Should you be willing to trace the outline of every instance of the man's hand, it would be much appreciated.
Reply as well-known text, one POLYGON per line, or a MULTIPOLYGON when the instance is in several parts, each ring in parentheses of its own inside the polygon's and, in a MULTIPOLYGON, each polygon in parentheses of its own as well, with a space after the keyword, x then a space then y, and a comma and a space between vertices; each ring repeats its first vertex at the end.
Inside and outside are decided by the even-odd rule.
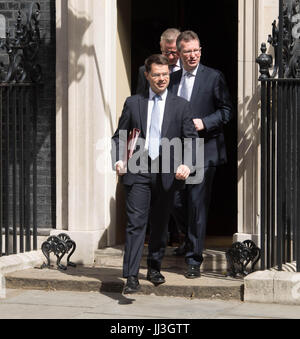
POLYGON ((202 119, 193 119, 194 124, 197 131, 201 131, 205 129, 205 127, 203 123, 202 119))
POLYGON ((118 176, 122 176, 126 174, 127 171, 123 161, 121 160, 119 160, 116 164, 115 166, 116 170, 118 176))
POLYGON ((185 180, 189 177, 190 173, 190 170, 188 166, 184 165, 180 165, 177 170, 176 175, 177 176, 175 176, 177 180, 185 180))

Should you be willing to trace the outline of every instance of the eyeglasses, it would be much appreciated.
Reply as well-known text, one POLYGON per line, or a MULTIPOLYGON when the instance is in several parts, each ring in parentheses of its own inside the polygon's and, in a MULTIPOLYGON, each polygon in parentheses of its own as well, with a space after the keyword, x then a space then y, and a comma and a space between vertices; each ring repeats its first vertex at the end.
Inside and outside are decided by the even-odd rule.
POLYGON ((197 49, 193 50, 183 51, 181 52, 185 55, 191 55, 193 52, 195 54, 199 54, 201 50, 202 49, 197 49))
POLYGON ((173 56, 177 55, 177 51, 171 51, 165 52, 167 51, 163 51, 162 54, 164 54, 166 56, 172 55, 173 56))

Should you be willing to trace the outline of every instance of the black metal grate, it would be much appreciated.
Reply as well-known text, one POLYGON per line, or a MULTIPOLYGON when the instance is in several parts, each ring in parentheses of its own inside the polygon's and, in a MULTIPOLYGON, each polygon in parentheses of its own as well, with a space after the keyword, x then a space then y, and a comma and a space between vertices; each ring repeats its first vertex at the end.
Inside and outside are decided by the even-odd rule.
POLYGON ((300 79, 268 79, 261 82, 261 193, 261 241, 262 257, 261 261, 262 269, 277 266, 280 271, 284 263, 297 261, 297 271, 300 271, 300 231, 299 227, 300 219, 300 108, 300 79))
POLYGON ((266 44, 262 43, 262 54, 256 59, 260 66, 261 96, 261 244, 262 254, 261 265, 262 269, 277 266, 280 271, 284 263, 296 261, 296 268, 300 273, 300 141, 300 39, 299 22, 300 8, 299 1, 279 0, 279 22, 273 21, 272 35, 269 35, 268 42, 273 46, 275 59, 274 64, 272 56, 266 53, 266 44), (269 71, 273 66, 272 76, 269 71))
POLYGON ((37 224, 36 220, 37 208, 37 154, 36 150, 37 128, 37 109, 38 103, 37 86, 33 84, 0 84, 0 122, 1 126, 0 131, 0 236, 0 256, 4 254, 7 255, 37 249, 37 224))
POLYGON ((14 34, 7 30, 6 38, 0 38, 0 48, 6 51, 8 58, 8 65, 0 64, 0 256, 13 254, 37 249, 37 112, 39 104, 39 95, 38 90, 42 77, 41 67, 36 63, 40 45, 40 32, 39 28, 40 14, 40 4, 33 1, 29 6, 29 11, 25 17, 19 9, 14 34))

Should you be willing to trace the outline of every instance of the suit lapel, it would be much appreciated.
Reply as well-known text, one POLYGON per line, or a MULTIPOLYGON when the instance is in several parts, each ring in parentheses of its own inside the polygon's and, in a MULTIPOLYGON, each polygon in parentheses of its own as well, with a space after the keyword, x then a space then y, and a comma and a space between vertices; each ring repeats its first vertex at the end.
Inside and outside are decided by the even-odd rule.
POLYGON ((174 95, 177 96, 178 91, 182 75, 182 69, 174 73, 171 86, 171 90, 174 95))
POLYGON ((193 102, 194 98, 197 97, 200 88, 202 84, 201 85, 202 79, 202 74, 204 70, 204 66, 201 64, 199 64, 199 65, 196 76, 195 80, 191 97, 191 100, 189 101, 193 102))
POLYGON ((146 92, 144 95, 140 97, 139 104, 139 111, 140 115, 142 132, 144 136, 145 137, 146 137, 147 125, 148 110, 148 106, 149 94, 147 96, 146 92))
POLYGON ((168 94, 166 100, 164 114, 162 126, 161 135, 162 138, 167 136, 166 135, 168 130, 168 128, 172 118, 172 110, 173 112, 172 106, 172 102, 174 98, 168 91, 168 94))
MULTIPOLYGON (((162 124, 161 137, 165 137, 171 120, 172 118, 172 102, 174 98, 174 96, 169 92, 168 92, 165 105, 164 115, 162 124)), ((139 109, 141 124, 142 132, 145 137, 146 137, 147 128, 148 108, 148 104, 149 96, 145 95, 139 97, 139 109)))

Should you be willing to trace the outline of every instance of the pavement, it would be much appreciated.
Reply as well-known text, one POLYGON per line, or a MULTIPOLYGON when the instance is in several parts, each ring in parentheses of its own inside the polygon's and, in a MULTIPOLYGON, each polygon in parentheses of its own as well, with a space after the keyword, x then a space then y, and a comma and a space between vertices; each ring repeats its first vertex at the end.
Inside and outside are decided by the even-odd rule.
POLYGON ((43 258, 37 253, 2 258, 0 268, 2 273, 0 295, 0 319, 99 319, 106 320, 101 326, 102 331, 110 336, 117 334, 134 334, 139 337, 150 332, 156 336, 158 331, 164 331, 168 328, 169 333, 160 332, 160 334, 197 334, 197 326, 195 322, 199 319, 300 319, 300 283, 299 273, 287 272, 256 272, 243 279, 227 277, 225 269, 226 265, 222 251, 207 251, 200 279, 186 279, 183 274, 185 270, 184 260, 170 255, 166 258, 162 272, 166 279, 166 283, 156 287, 147 280, 145 264, 141 268, 139 278, 142 290, 137 294, 129 295, 122 294, 125 281, 122 277, 122 249, 107 249, 100 253, 93 266, 84 266, 70 267, 65 271, 57 269, 56 265, 50 268, 41 269, 43 258), (138 326, 138 319, 155 321, 144 326, 144 333, 127 333, 129 329, 139 331, 143 328, 138 326), (283 295, 284 290, 293 297, 286 306, 287 299, 274 298, 277 295, 283 295), (177 328, 166 327, 167 322, 177 323, 177 328), (188 328, 190 332, 180 332, 188 328), (286 278, 286 273, 293 276, 286 278), (278 274, 285 275, 280 278, 278 274), (265 274, 269 275, 267 280, 265 274))
MULTIPOLYGON (((156 322, 163 323, 172 319, 187 324, 193 324, 194 319, 300 319, 300 306, 254 303, 247 303, 236 300, 211 300, 194 298, 170 297, 151 295, 137 295, 125 296, 120 293, 55 291, 6 289, 6 299, 0 299, 0 319, 111 319, 112 321, 106 323, 111 327, 122 320, 131 319, 156 319, 156 322)), ((137 321, 131 322, 126 324, 137 325, 137 321)), ((196 331, 197 327, 191 327, 196 331)), ((105 327, 106 332, 110 329, 105 327)))

